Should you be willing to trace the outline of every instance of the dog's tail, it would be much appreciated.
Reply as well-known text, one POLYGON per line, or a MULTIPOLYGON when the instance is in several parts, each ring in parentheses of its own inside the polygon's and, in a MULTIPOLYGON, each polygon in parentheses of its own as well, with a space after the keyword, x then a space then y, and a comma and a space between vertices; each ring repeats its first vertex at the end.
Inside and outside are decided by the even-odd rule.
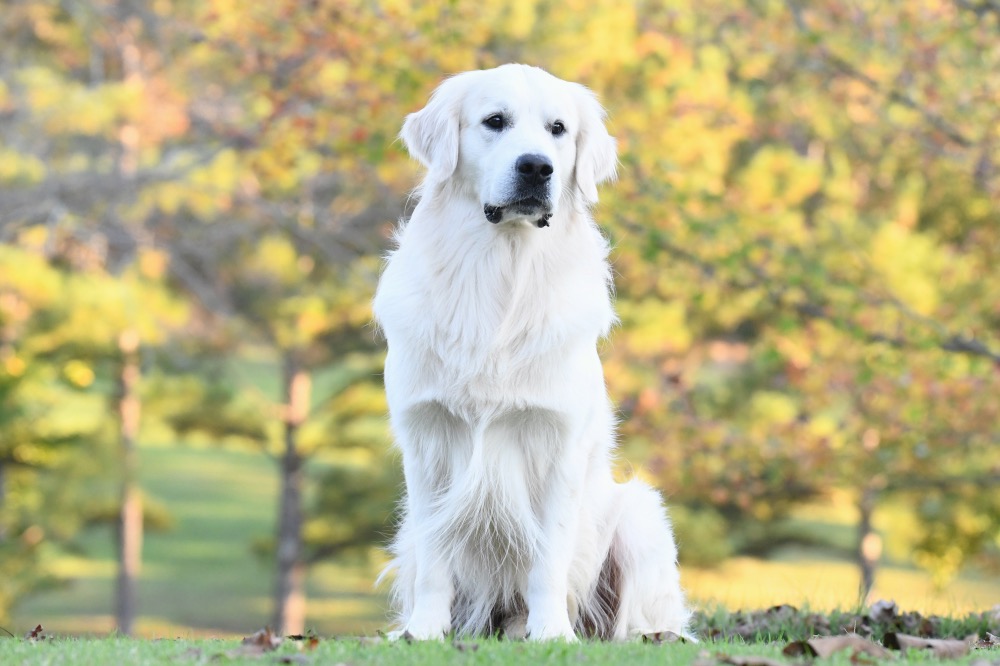
POLYGON ((608 558, 602 573, 614 574, 617 600, 617 610, 612 638, 623 640, 666 631, 694 640, 688 629, 690 616, 680 584, 676 547, 671 526, 659 493, 637 478, 618 486, 620 511, 608 558))

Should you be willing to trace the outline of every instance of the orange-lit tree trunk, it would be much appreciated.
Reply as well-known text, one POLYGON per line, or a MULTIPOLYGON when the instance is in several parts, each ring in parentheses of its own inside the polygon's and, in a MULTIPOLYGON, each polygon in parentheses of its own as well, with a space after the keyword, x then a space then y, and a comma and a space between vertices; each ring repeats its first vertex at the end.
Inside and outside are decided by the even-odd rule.
POLYGON ((862 604, 867 604, 869 595, 873 586, 876 570, 882 551, 882 540, 879 534, 873 529, 872 518, 878 494, 877 489, 870 487, 865 487, 862 492, 858 505, 859 511, 857 554, 857 559, 860 571, 859 597, 862 604))
POLYGON ((118 570, 116 594, 116 619, 118 631, 125 635, 132 635, 137 609, 137 586, 141 563, 141 554, 143 535, 143 515, 142 500, 137 481, 136 443, 138 434, 140 413, 140 400, 138 389, 140 375, 138 334, 133 330, 126 330, 119 336, 120 369, 117 398, 120 423, 120 439, 122 470, 120 494, 120 509, 117 532, 118 550, 118 570))
POLYGON ((0 542, 5 541, 7 536, 7 528, 3 513, 6 501, 6 462, 2 459, 0 459, 0 542))
POLYGON ((281 460, 281 489, 279 501, 276 548, 276 561, 275 608, 272 622, 274 629, 282 634, 302 634, 305 626, 305 593, 304 589, 305 567, 302 550, 303 509, 302 503, 304 458, 299 451, 297 439, 300 427, 308 415, 311 390, 310 375, 302 368, 293 352, 287 352, 283 362, 283 388, 285 403, 284 426, 284 450, 281 460))

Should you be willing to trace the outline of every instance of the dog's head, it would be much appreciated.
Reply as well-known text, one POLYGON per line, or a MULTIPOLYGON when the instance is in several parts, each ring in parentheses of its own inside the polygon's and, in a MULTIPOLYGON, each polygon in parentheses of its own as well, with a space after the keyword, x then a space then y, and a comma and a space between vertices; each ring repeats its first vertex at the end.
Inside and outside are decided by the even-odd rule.
POLYGON ((462 195, 478 199, 486 220, 493 223, 525 221, 542 228, 563 207, 578 201, 588 205, 597 202, 597 184, 614 177, 616 170, 616 143, 604 127, 605 113, 593 93, 581 85, 563 81, 538 68, 521 65, 505 65, 494 69, 468 72, 447 79, 436 90, 425 108, 407 117, 400 135, 412 155, 429 168, 424 188, 451 185, 462 195))

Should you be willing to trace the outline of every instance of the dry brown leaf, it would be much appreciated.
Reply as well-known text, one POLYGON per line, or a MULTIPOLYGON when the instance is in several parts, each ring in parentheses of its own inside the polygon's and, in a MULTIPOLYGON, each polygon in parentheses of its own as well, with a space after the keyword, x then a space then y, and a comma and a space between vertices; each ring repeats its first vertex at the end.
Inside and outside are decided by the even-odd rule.
POLYGON ((794 616, 798 613, 798 609, 796 607, 789 604, 781 604, 770 607, 765 611, 765 615, 773 617, 782 618, 794 616))
POLYGON ((268 652, 276 650, 281 644, 283 640, 281 636, 276 635, 268 626, 241 640, 241 647, 236 650, 242 654, 252 654, 268 652))
POLYGON ((879 622, 889 622, 899 615, 899 610, 897 604, 891 600, 879 600, 872 604, 869 614, 872 619, 879 622))
POLYGON ((321 640, 316 636, 311 634, 305 635, 298 634, 286 636, 286 640, 293 641, 300 644, 301 649, 308 651, 315 650, 318 646, 321 640))
POLYGON ((883 641, 886 647, 899 650, 905 654, 908 649, 930 650, 934 656, 942 658, 955 658, 969 654, 972 644, 976 642, 976 637, 970 637, 966 639, 931 639, 893 632, 887 632, 883 641))
POLYGON ((31 641, 35 641, 46 640, 48 637, 44 635, 44 631, 42 625, 38 624, 34 629, 30 631, 25 634, 25 639, 31 641))
POLYGON ((784 656, 801 656, 825 658, 835 653, 846 650, 853 650, 855 655, 864 654, 879 658, 886 658, 890 656, 889 652, 880 646, 856 634, 847 634, 838 636, 814 637, 805 641, 796 641, 788 644, 783 651, 784 656))

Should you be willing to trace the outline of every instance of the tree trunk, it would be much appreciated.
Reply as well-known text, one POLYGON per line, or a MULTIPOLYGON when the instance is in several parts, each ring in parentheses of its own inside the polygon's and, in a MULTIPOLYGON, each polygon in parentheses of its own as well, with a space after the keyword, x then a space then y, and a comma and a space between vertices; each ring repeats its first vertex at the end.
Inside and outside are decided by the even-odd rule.
POLYGON ((284 452, 281 462, 281 491, 279 502, 276 553, 277 566, 275 592, 275 608, 272 624, 275 631, 282 635, 303 633, 305 622, 305 595, 304 588, 305 568, 302 552, 303 509, 302 502, 304 460, 298 451, 297 438, 301 426, 308 415, 310 403, 311 381, 309 374, 301 368, 293 353, 288 353, 284 359, 283 382, 285 405, 284 452))
POLYGON ((6 464, 4 460, 0 458, 0 542, 5 541, 7 537, 7 527, 4 513, 6 497, 6 464))
POLYGON ((872 517, 875 507, 878 491, 870 487, 865 487, 859 500, 859 513, 857 559, 860 571, 860 579, 859 594, 861 603, 867 605, 869 595, 873 586, 876 568, 882 553, 882 540, 879 534, 873 530, 872 517))
POLYGON ((121 370, 118 383, 118 411, 120 422, 120 438, 122 470, 120 500, 120 510, 117 533, 118 549, 118 570, 116 596, 116 618, 118 630, 123 635, 132 635, 137 609, 137 584, 141 563, 141 552, 143 536, 143 515, 142 500, 137 483, 136 443, 138 434, 140 411, 140 399, 138 393, 140 370, 138 354, 138 334, 133 330, 126 330, 119 336, 119 351, 121 355, 121 370))

